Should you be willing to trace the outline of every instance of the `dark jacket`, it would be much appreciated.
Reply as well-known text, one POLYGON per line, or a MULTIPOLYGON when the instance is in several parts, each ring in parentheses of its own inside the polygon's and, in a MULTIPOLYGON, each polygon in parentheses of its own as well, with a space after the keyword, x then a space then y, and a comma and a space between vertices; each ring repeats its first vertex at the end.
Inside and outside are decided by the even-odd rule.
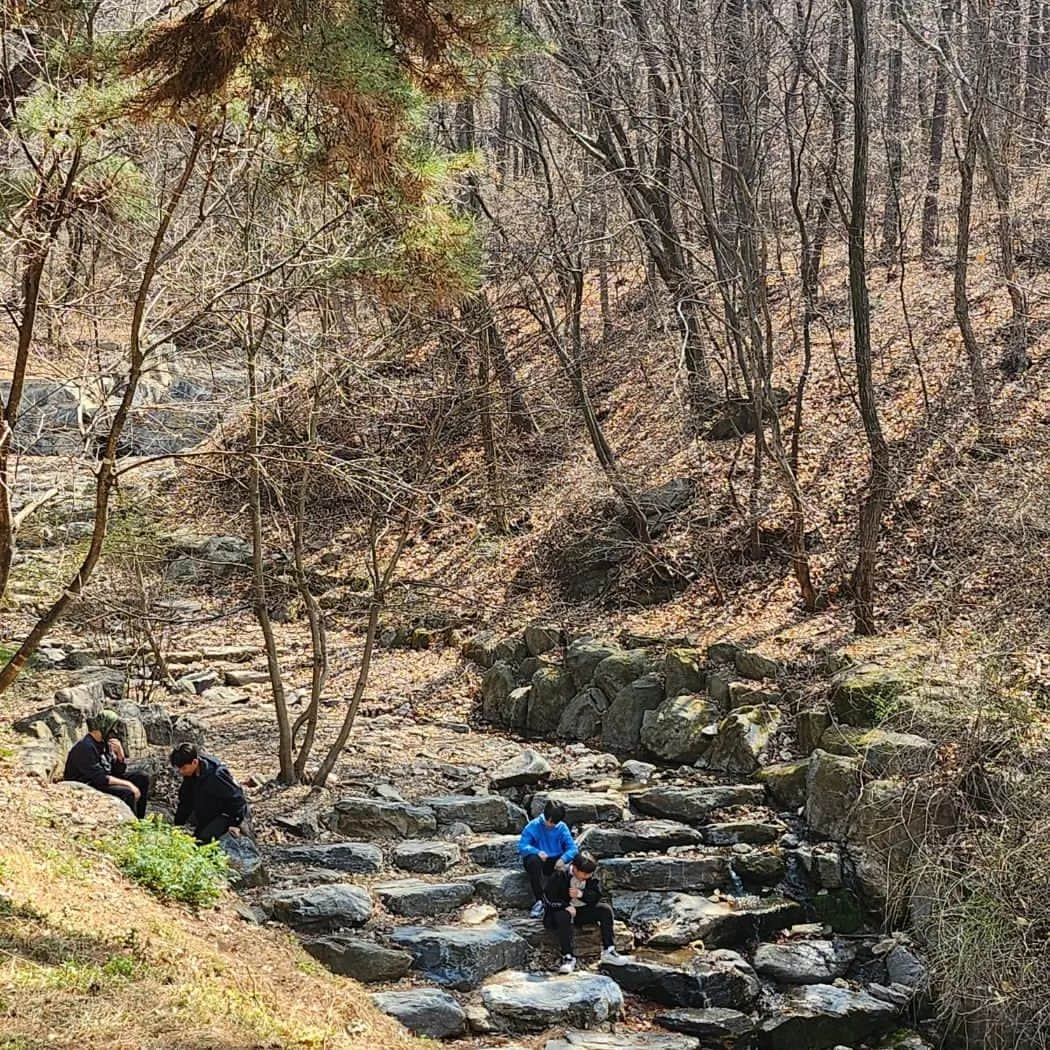
POLYGON ((570 897, 571 875, 568 869, 554 871, 548 879, 544 891, 544 902, 547 909, 552 911, 566 908, 571 904, 594 906, 604 899, 606 895, 597 874, 592 874, 583 887, 582 897, 574 899, 570 897))
POLYGON ((76 743, 69 752, 65 765, 63 779, 69 781, 80 781, 100 790, 107 788, 109 776, 123 778, 126 771, 126 763, 115 759, 105 742, 98 742, 89 733, 76 743))
POLYGON ((242 790, 225 765, 213 758, 201 754, 198 772, 193 776, 184 778, 179 791, 178 804, 173 823, 180 826, 191 820, 197 828, 202 828, 219 816, 226 816, 234 827, 240 825, 247 815, 247 803, 242 790))

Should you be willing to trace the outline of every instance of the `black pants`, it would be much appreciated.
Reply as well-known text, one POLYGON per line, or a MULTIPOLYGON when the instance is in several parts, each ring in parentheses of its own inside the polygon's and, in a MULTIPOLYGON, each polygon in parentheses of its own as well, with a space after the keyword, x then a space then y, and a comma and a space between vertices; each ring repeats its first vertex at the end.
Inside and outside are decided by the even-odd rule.
POLYGON ((550 857, 542 861, 537 854, 531 854, 524 857, 523 863, 524 869, 527 874, 534 900, 542 899, 545 881, 553 872, 558 858, 550 857))
POLYGON ((132 783, 139 789, 140 795, 137 801, 129 789, 118 786, 110 786, 100 789, 105 793, 115 796, 127 804, 139 820, 145 816, 149 790, 149 776, 144 773, 131 772, 126 774, 121 778, 132 783))
POLYGON ((196 828, 194 833, 198 843, 203 845, 217 840, 227 833, 232 824, 228 817, 220 815, 214 818, 202 827, 196 828))
POLYGON ((577 905, 574 921, 567 909, 547 909, 544 918, 544 926, 556 930, 562 955, 575 955, 574 926, 581 926, 587 924, 599 924, 603 949, 612 946, 614 942, 613 923, 613 911, 611 905, 602 901, 595 905, 577 905))

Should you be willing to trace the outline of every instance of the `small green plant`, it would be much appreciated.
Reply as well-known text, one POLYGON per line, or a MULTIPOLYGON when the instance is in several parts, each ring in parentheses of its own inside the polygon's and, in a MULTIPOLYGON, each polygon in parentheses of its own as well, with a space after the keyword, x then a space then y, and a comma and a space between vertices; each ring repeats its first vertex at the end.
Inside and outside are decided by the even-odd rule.
POLYGON ((102 844, 104 850, 112 856, 123 873, 146 887, 161 899, 181 901, 196 906, 206 906, 217 901, 227 884, 229 872, 228 859, 217 842, 201 846, 187 833, 164 822, 155 815, 148 819, 126 826, 102 844))

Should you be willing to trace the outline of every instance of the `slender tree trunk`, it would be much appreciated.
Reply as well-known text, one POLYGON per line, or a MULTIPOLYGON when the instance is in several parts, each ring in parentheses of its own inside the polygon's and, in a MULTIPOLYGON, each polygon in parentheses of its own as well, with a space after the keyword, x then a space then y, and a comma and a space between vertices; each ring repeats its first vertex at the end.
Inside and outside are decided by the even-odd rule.
POLYGON ((1050 70, 1050 4, 1045 0, 1029 0, 1024 97, 1025 134, 1021 160, 1027 164, 1037 163, 1045 154, 1050 133, 1045 123, 1047 95, 1047 75, 1050 70))
POLYGON ((900 23, 899 0, 889 0, 889 23, 890 45, 888 59, 886 118, 887 185, 883 216, 882 245, 884 258, 888 261, 895 257, 899 248, 898 239, 901 226, 900 203, 902 168, 902 88, 903 72, 902 49, 902 28, 900 23))
MULTIPOLYGON (((942 62, 936 62, 933 102, 930 129, 930 140, 921 229, 921 253, 924 260, 930 260, 938 244, 939 237, 938 224, 939 198, 943 152, 948 110, 948 72, 942 62)), ((953 20, 954 0, 943 0, 940 10, 938 44, 942 51, 947 52, 950 28, 953 20)))

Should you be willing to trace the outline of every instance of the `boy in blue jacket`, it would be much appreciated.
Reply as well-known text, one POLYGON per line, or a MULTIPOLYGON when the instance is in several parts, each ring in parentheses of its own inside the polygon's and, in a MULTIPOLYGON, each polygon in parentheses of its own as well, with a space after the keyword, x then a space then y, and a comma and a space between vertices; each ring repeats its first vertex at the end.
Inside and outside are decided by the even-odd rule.
POLYGON ((555 871, 565 868, 573 859, 579 851, 565 820, 566 811, 564 805, 548 800, 541 815, 529 822, 522 831, 518 847, 535 901, 530 915, 535 919, 544 915, 543 893, 545 880, 555 871))

